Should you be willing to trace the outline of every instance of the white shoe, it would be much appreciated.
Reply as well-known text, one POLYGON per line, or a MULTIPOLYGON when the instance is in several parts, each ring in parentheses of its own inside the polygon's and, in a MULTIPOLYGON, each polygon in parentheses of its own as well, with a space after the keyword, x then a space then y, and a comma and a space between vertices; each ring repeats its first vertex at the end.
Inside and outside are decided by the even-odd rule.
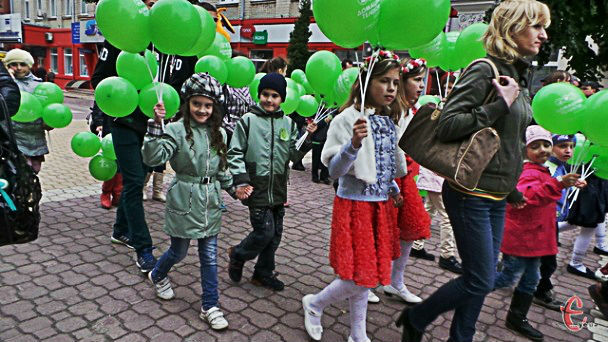
POLYGON ((372 304, 378 303, 380 302, 380 298, 370 289, 368 292, 368 303, 374 303, 372 304))
POLYGON ((302 304, 304 312, 304 321, 306 330, 308 334, 313 340, 317 341, 321 340, 323 329, 321 325, 314 325, 310 320, 311 315, 312 316, 321 318, 322 313, 318 313, 310 308, 310 302, 313 296, 312 294, 307 294, 302 299, 302 304))
POLYGON ((169 300, 174 298, 175 296, 174 291, 173 291, 170 283, 168 277, 163 278, 163 279, 156 283, 152 280, 152 271, 148 272, 148 277, 152 283, 155 287, 157 297, 158 297, 164 300, 169 300))
POLYGON ((396 296, 407 303, 412 304, 414 304, 422 302, 421 298, 411 293, 405 286, 400 290, 395 289, 393 286, 389 285, 383 287, 383 291, 387 296, 391 297, 394 295, 396 296))
POLYGON ((216 330, 220 330, 224 329, 228 327, 228 323, 224 316, 222 311, 217 307, 213 307, 206 311, 201 310, 200 318, 205 321, 210 325, 212 329, 216 330))
MULTIPOLYGON (((348 342, 354 342, 354 341, 350 335, 349 334, 348 342)), ((366 342, 371 342, 371 340, 367 337, 365 341, 366 342)))
POLYGON ((605 267, 599 269, 595 271, 595 277, 600 281, 607 282, 608 280, 608 274, 603 273, 602 270, 605 268, 608 270, 608 267, 607 269, 605 265, 605 267))

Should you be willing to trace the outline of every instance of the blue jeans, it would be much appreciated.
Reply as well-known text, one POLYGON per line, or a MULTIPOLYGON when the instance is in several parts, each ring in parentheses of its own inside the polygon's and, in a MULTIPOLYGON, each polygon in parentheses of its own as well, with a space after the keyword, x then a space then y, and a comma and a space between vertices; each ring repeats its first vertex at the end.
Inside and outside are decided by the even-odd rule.
POLYGON ((152 240, 145 219, 143 204, 143 185, 145 177, 144 165, 141 154, 141 150, 143 142, 143 137, 139 136, 135 131, 128 128, 115 125, 112 129, 113 144, 114 146, 118 164, 123 177, 123 187, 114 225, 114 236, 125 235, 130 238, 130 243, 138 253, 143 249, 148 248, 152 246, 152 240))
POLYGON ((503 255, 503 268, 502 272, 497 274, 495 284, 495 288, 511 287, 519 279, 518 285, 516 289, 527 294, 533 295, 535 292, 540 279, 540 267, 541 257, 522 257, 507 255, 503 255))
POLYGON ((462 260, 463 274, 445 284, 441 287, 426 300, 412 308, 409 316, 412 326, 422 331, 441 314, 450 310, 455 310, 450 330, 450 341, 471 341, 475 332, 475 326, 486 295, 493 290, 496 271, 496 264, 503 234, 506 200, 498 201, 467 195, 453 189, 445 182, 443 188, 443 201, 453 229, 457 249, 462 260))
MULTIPOLYGON (((201 281, 202 293, 201 297, 203 310, 207 310, 218 305, 219 294, 218 293, 217 260, 217 236, 204 238, 198 240, 198 250, 200 265, 201 281)), ((155 267, 151 272, 153 281, 157 282, 165 278, 172 267, 186 257, 190 242, 190 239, 171 237, 171 246, 159 259, 155 267)))

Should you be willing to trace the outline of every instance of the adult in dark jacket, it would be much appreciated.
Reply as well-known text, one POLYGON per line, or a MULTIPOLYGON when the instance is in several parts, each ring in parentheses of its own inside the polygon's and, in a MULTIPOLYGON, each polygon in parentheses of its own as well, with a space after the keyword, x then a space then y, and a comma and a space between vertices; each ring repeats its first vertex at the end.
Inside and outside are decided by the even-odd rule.
MULTIPOLYGON (((145 218, 143 206, 143 191, 145 172, 141 151, 144 136, 146 132, 148 118, 137 108, 133 113, 125 117, 112 119, 111 130, 117 161, 123 177, 123 188, 117 210, 111 241, 135 249, 137 256, 137 265, 142 272, 148 272, 156 265, 156 260, 152 253, 153 244, 145 218)), ((116 70, 116 59, 121 51, 106 41, 102 50, 94 72, 91 78, 91 83, 94 89, 105 78, 117 75, 116 70)))
MULTIPOLYGON (((403 311, 396 324, 404 327, 402 341, 420 341, 427 326, 445 311, 455 310, 450 331, 450 341, 472 341, 476 323, 486 295, 493 290, 496 270, 496 263, 502 238, 507 202, 516 207, 522 207, 526 204, 523 195, 514 189, 522 169, 525 130, 531 119, 531 111, 527 77, 529 64, 524 58, 538 54, 541 45, 547 38, 545 28, 550 22, 550 12, 546 5, 534 0, 504 1, 494 10, 489 27, 483 38, 489 57, 496 65, 501 76, 501 83, 494 81, 490 65, 486 63, 478 63, 466 72, 454 88, 440 118, 437 133, 442 141, 458 141, 485 127, 492 127, 497 131, 501 141, 500 149, 483 172, 478 187, 475 191, 468 191, 448 182, 443 185, 443 200, 453 228, 455 239, 462 261, 463 275, 446 283, 422 303, 403 311), (495 89, 497 96, 484 106, 484 100, 495 89)), ((508 320, 522 330, 529 326, 525 318, 532 301, 532 296, 515 291, 513 301, 508 314, 508 320)))
POLYGON ((6 68, 4 64, 0 61, 0 101, 4 101, 6 105, 6 109, 4 106, 0 106, 0 111, 2 114, 0 117, 0 121, 5 120, 9 117, 14 116, 17 112, 19 108, 20 102, 20 92, 18 87, 14 80, 6 68), (4 110, 7 109, 8 113, 4 110))

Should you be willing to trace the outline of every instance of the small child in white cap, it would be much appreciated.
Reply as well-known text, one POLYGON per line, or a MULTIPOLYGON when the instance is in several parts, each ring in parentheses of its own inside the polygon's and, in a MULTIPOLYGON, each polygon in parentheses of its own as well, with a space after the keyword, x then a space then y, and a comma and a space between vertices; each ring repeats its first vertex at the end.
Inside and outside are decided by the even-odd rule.
POLYGON ((496 277, 495 288, 509 287, 518 282, 513 294, 511 304, 506 319, 507 328, 516 331, 533 340, 541 341, 544 335, 529 324, 526 317, 533 300, 533 296, 540 278, 540 261, 543 256, 557 254, 557 239, 555 234, 557 201, 561 198, 563 189, 572 186, 582 187, 586 186, 586 181, 579 179, 580 175, 570 173, 554 179, 545 164, 552 152, 552 134, 540 126, 534 125, 528 127, 526 131, 526 159, 516 188, 523 193, 526 203, 523 208, 517 208, 509 205, 506 212, 505 225, 501 250, 503 254, 503 270, 496 277))
MULTIPOLYGON (((30 122, 18 122, 12 121, 13 130, 19 150, 24 154, 35 173, 39 173, 42 163, 45 160, 44 155, 49 153, 45 134, 45 130, 53 129, 44 124, 43 120, 40 118, 30 122)), ((32 93, 36 87, 42 80, 31 73, 31 68, 34 63, 34 59, 30 53, 21 49, 12 49, 6 55, 3 61, 9 72, 13 77, 19 88, 23 92, 27 92, 32 93)))

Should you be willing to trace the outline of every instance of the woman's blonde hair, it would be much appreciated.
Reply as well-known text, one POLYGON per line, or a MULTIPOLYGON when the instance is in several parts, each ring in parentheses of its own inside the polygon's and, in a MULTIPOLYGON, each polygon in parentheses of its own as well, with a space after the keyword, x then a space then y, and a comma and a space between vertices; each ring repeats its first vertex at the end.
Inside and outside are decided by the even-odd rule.
POLYGON ((509 62, 513 62, 518 58, 522 57, 517 51, 517 45, 514 40, 514 36, 522 32, 528 27, 537 25, 541 25, 546 28, 549 26, 551 21, 549 8, 544 3, 534 0, 508 0, 502 2, 494 9, 488 29, 482 38, 485 43, 485 50, 491 55, 509 62))

